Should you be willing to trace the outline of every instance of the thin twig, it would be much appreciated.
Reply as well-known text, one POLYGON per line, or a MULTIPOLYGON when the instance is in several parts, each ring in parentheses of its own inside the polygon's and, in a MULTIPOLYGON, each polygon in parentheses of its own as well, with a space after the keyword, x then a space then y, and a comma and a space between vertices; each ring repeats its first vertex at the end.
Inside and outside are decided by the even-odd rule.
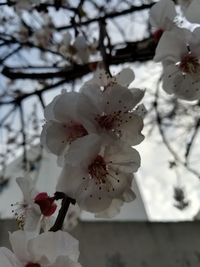
POLYGON ((200 118, 198 118, 194 127, 194 130, 190 140, 187 144, 186 146, 185 159, 185 163, 187 166, 188 162, 189 156, 193 146, 194 142, 199 130, 200 124, 200 118))
MULTIPOLYGON (((74 199, 70 198, 64 194, 64 197, 63 194, 64 193, 61 193, 62 199, 63 197, 62 202, 61 207, 60 209, 54 225, 51 227, 50 231, 56 232, 57 231, 62 229, 65 217, 67 213, 69 207, 71 203, 74 204, 75 204, 76 201, 74 199)), ((57 194, 60 192, 56 192, 57 194)))
POLYGON ((194 169, 192 168, 184 162, 181 159, 174 150, 169 143, 165 135, 164 131, 162 127, 162 121, 158 108, 159 90, 159 83, 161 79, 159 79, 155 95, 155 100, 154 105, 156 116, 157 124, 159 131, 160 134, 163 142, 166 147, 170 153, 173 157, 175 162, 179 163, 182 166, 188 171, 198 178, 199 180, 200 178, 200 173, 199 173, 194 169))

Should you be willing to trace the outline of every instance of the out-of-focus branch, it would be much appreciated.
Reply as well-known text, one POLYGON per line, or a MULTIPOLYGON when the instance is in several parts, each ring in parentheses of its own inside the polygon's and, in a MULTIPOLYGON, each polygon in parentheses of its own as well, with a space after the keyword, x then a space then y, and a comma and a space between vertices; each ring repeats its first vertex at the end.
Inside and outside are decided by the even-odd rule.
POLYGON ((66 83, 67 81, 66 79, 62 79, 55 83, 50 85, 45 86, 43 89, 34 91, 33 92, 21 94, 21 95, 17 97, 12 100, 4 101, 0 101, 0 105, 10 105, 14 104, 19 103, 23 100, 31 96, 35 95, 38 96, 43 94, 41 93, 45 93, 44 92, 57 87, 66 83))
MULTIPOLYGON (((41 72, 41 70, 38 72, 35 71, 31 73, 31 66, 28 72, 23 72, 23 68, 21 68, 22 71, 16 70, 15 72, 15 68, 4 67, 2 71, 3 75, 13 80, 18 79, 49 79, 53 77, 56 78, 60 78, 65 77, 67 81, 71 81, 75 79, 80 78, 92 71, 90 63, 83 65, 76 65, 63 68, 59 68, 56 72, 41 72)), ((123 48, 113 49, 115 53, 109 56, 109 61, 110 65, 116 65, 121 64, 125 62, 134 62, 138 61, 140 62, 144 62, 153 58, 155 52, 156 44, 152 38, 148 38, 144 40, 136 42, 130 42, 125 44, 123 48)), ((96 64, 99 62, 92 62, 96 64)))
POLYGON ((102 58, 105 68, 105 69, 109 75, 110 74, 110 70, 109 67, 110 63, 111 49, 110 39, 107 32, 106 27, 106 22, 104 21, 99 21, 99 48, 102 58), (106 52, 105 40, 107 39, 109 51, 109 54, 107 50, 106 52))
POLYGON ((189 157, 191 151, 196 137, 199 131, 200 125, 200 118, 198 118, 194 127, 194 130, 190 140, 189 141, 186 146, 185 159, 185 163, 187 166, 189 157))
POLYGON ((200 179, 200 173, 191 167, 182 160, 171 146, 168 140, 162 127, 162 119, 158 108, 159 100, 159 87, 160 81, 159 79, 157 86, 155 96, 154 105, 156 116, 156 120, 160 135, 162 139, 163 143, 173 157, 175 162, 179 164, 184 167, 184 168, 195 176, 199 179, 200 179))
POLYGON ((63 30, 70 29, 75 27, 86 26, 92 23, 102 21, 102 20, 105 21, 106 19, 110 19, 126 15, 131 13, 140 11, 144 10, 149 9, 153 6, 154 3, 149 3, 151 4, 145 4, 138 6, 131 6, 130 8, 120 11, 110 12, 106 14, 103 16, 95 18, 80 22, 81 23, 72 23, 74 24, 58 27, 55 29, 59 31, 63 30))
POLYGON ((22 140, 23 154, 23 166, 24 170, 27 170, 27 166, 28 168, 27 163, 28 163, 27 160, 27 154, 26 147, 27 143, 26 136, 25 128, 24 113, 22 106, 22 105, 21 101, 19 104, 18 102, 20 115, 21 127, 22 140))

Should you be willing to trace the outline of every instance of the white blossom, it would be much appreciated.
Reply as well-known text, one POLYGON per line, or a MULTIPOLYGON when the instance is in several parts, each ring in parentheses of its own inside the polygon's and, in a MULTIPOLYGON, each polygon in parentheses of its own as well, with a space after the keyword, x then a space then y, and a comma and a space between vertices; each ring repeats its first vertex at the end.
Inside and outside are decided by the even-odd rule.
POLYGON ((134 195, 131 189, 131 182, 133 178, 133 174, 132 173, 137 171, 140 165, 140 157, 138 152, 131 147, 119 142, 115 143, 111 146, 104 146, 100 137, 94 134, 95 135, 88 135, 75 146, 75 145, 69 149, 68 156, 66 160, 66 164, 63 169, 59 178, 56 190, 63 192, 68 196, 76 200, 81 209, 84 209, 96 213, 106 210, 111 204, 113 199, 122 199, 126 201, 128 200, 126 193, 130 196, 134 195))
POLYGON ((161 61, 163 64, 163 88, 166 92, 170 94, 174 94, 178 97, 182 99, 189 100, 196 100, 200 98, 200 38, 199 36, 200 28, 196 28, 193 32, 185 29, 177 29, 172 31, 168 31, 164 33, 158 45, 156 50, 155 61, 161 61))
POLYGON ((85 37, 81 35, 79 35, 74 39, 76 40, 72 41, 72 37, 70 33, 68 32, 63 35, 63 38, 60 44, 59 45, 59 52, 64 56, 72 58, 74 60, 79 63, 87 63, 89 60, 90 52, 90 48, 86 41, 85 37))
MULTIPOLYGON (((50 221, 50 217, 55 211, 57 206, 56 205, 53 197, 49 197, 46 192, 39 193, 35 188, 33 181, 30 177, 20 177, 16 179, 16 180, 23 194, 23 201, 15 204, 18 207, 15 209, 13 211, 19 224, 19 226, 28 231, 34 231, 39 232, 41 227, 45 229, 49 227, 50 221)), ((14 203, 12 206, 14 207, 14 203)))
POLYGON ((77 107, 80 106, 87 107, 89 103, 86 101, 88 100, 85 96, 75 92, 64 92, 56 97, 46 108, 44 114, 46 121, 41 134, 41 144, 50 152, 58 156, 58 162, 61 166, 63 163, 63 156, 65 156, 70 145, 73 145, 73 142, 89 134, 85 126, 85 122, 77 112, 77 107))
POLYGON ((79 256, 78 241, 66 232, 59 231, 55 232, 47 232, 35 237, 34 233, 18 230, 9 235, 12 248, 13 252, 12 252, 6 248, 0 248, 0 252, 1 266, 6 267, 64 267, 80 267, 80 265, 77 261, 79 256))
POLYGON ((81 93, 87 96, 90 100, 92 104, 84 107, 80 106, 78 108, 80 114, 85 117, 90 124, 88 126, 89 132, 94 132, 103 136, 103 140, 107 141, 114 138, 119 139, 132 145, 136 145, 143 141, 144 137, 141 132, 143 128, 143 120, 139 113, 134 109, 144 96, 144 91, 136 88, 128 89, 127 88, 134 78, 134 74, 131 69, 125 69, 114 77, 109 76, 103 71, 97 71, 95 74, 93 79, 83 85, 81 89, 81 93))
POLYGON ((56 96, 52 102, 47 106, 44 113, 46 121, 41 134, 41 143, 48 151, 58 156, 58 162, 62 167, 68 155, 68 149, 76 144, 76 147, 88 135, 95 133, 101 137, 106 144, 119 140, 131 145, 138 145, 144 138, 141 132, 143 128, 142 110, 144 110, 144 106, 137 106, 137 105, 144 95, 144 91, 135 88, 131 89, 128 89, 124 86, 130 83, 134 77, 133 72, 129 69, 123 71, 113 78, 106 78, 102 77, 102 81, 97 74, 94 79, 88 82, 81 88, 81 92, 64 92, 60 95, 56 96), (101 82, 104 85, 102 90, 101 82))

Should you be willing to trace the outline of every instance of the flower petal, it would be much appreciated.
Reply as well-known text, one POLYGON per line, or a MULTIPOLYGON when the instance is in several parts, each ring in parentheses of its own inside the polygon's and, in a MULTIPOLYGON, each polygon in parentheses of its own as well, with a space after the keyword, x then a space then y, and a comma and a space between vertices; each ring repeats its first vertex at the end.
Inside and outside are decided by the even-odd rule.
POLYGON ((140 106, 139 104, 133 112, 135 114, 143 118, 144 118, 147 113, 147 110, 143 104, 140 104, 140 106))
POLYGON ((200 24, 200 17, 199 12, 200 8, 200 4, 199 0, 192 0, 190 4, 186 10, 185 12, 185 16, 189 21, 193 23, 197 23, 200 24))
POLYGON ((23 264, 19 262, 19 261, 13 253, 9 250, 7 248, 1 247, 0 250, 0 256, 1 266, 4 267, 23 267, 23 264))
POLYGON ((54 115, 56 120, 63 122, 65 122, 65 123, 71 120, 76 121, 77 117, 76 111, 78 99, 79 99, 79 94, 75 92, 65 92, 60 95, 60 96, 55 102, 53 110, 54 110, 54 115))
POLYGON ((160 1, 153 5, 153 6, 150 10, 150 22, 153 27, 159 28, 164 29, 162 30, 168 29, 168 23, 169 21, 173 21, 176 15, 175 5, 173 1, 169 0, 160 0, 160 1))
POLYGON ((99 186, 95 181, 94 179, 90 179, 87 184, 83 185, 85 186, 81 188, 80 186, 79 191, 77 191, 77 196, 76 198, 77 202, 81 209, 85 209, 84 210, 96 213, 102 211, 106 209, 110 206, 112 199, 106 191, 102 189, 103 190, 99 190, 99 186))
POLYGON ((98 84, 98 85, 103 87, 108 85, 111 81, 112 79, 108 73, 106 72, 104 68, 98 67, 95 72, 94 75, 93 79, 90 80, 91 83, 95 83, 98 84))
POLYGON ((95 134, 90 134, 77 140, 73 142, 68 151, 68 153, 65 158, 65 162, 68 164, 70 164, 73 166, 81 165, 82 167, 85 166, 86 168, 99 152, 101 144, 101 137, 95 134))
POLYGON ((192 76, 188 75, 184 75, 186 76, 179 74, 181 75, 177 75, 174 81, 174 94, 176 94, 179 98, 190 101, 197 100, 200 98, 200 80, 195 80, 192 76))
POLYGON ((33 204, 33 197, 37 194, 37 190, 36 192, 33 181, 31 177, 29 176, 25 177, 20 177, 16 178, 16 181, 21 190, 23 194, 23 197, 26 203, 29 204, 33 204))
POLYGON ((167 31, 163 33, 161 38, 156 49, 156 53, 154 59, 157 62, 165 60, 170 60, 176 63, 180 61, 182 55, 187 54, 188 50, 187 49, 187 35, 192 33, 185 29, 184 30, 179 28, 179 30, 167 31))
POLYGON ((65 149, 67 145, 67 134, 63 124, 59 123, 55 121, 48 121, 43 127, 41 135, 41 143, 47 150, 48 151, 56 155, 61 155, 65 149))
POLYGON ((113 199, 110 205, 107 209, 95 214, 95 217, 98 218, 111 218, 115 216, 119 213, 121 208, 123 204, 123 200, 119 199, 113 199))
POLYGON ((140 166, 140 161, 141 161, 139 153, 134 149, 128 146, 123 144, 119 144, 111 147, 106 148, 104 156, 105 157, 105 161, 109 164, 108 166, 114 170, 122 172, 129 173, 136 172, 140 166))
POLYGON ((118 111, 121 111, 122 113, 133 109, 136 103, 132 93, 126 88, 116 84, 111 87, 110 90, 104 92, 104 103, 105 107, 104 110, 106 114, 111 114, 118 111))
POLYGON ((141 101, 144 96, 145 92, 145 90, 143 90, 136 88, 130 88, 129 90, 132 94, 133 95, 134 103, 133 105, 135 106, 141 101))
POLYGON ((84 169, 78 166, 73 167, 70 165, 68 165, 66 164, 63 169, 59 177, 58 182, 56 187, 56 191, 65 193, 68 196, 72 198, 76 199, 76 193, 86 178, 88 174, 87 173, 84 169))
POLYGON ((61 96, 62 95, 59 95, 55 97, 54 98, 45 108, 44 112, 44 116, 46 120, 53 120, 55 119, 54 112, 54 108, 55 104, 57 101, 61 96))
POLYGON ((131 202, 136 199, 136 194, 130 189, 132 188, 128 188, 123 194, 123 197, 122 197, 125 202, 131 202))
POLYGON ((34 206, 28 209, 26 213, 24 228, 25 231, 33 232, 38 233, 40 232, 41 220, 41 211, 40 213, 39 208, 35 203, 34 206))
POLYGON ((77 261, 79 256, 79 242, 69 234, 66 232, 60 231, 56 231, 58 232, 48 232, 40 234, 40 235, 33 239, 29 241, 28 245, 28 249, 33 256, 36 261, 40 260, 43 256, 45 256, 49 263, 54 263, 58 256, 67 256, 73 261, 77 261))
POLYGON ((12 248, 14 253, 20 261, 29 262, 33 259, 32 258, 28 250, 27 251, 27 246, 30 239, 32 239, 35 235, 35 233, 31 232, 21 231, 23 230, 19 230, 12 233, 9 233, 9 237, 12 248))
POLYGON ((163 89, 169 94, 173 94, 175 85, 174 82, 174 80, 177 74, 181 72, 180 71, 177 66, 173 65, 175 64, 171 64, 164 67, 163 72, 163 89))
MULTIPOLYGON (((80 91, 83 96, 81 95, 82 98, 85 94, 88 98, 90 98, 85 100, 85 104, 84 107, 82 103, 81 102, 78 106, 79 108, 80 104, 83 112, 84 110, 82 109, 86 109, 86 111, 90 111, 90 112, 86 112, 88 116, 88 113, 91 113, 91 105, 92 105, 92 111, 94 108, 94 110, 97 114, 100 112, 102 112, 104 106, 103 99, 103 93, 100 88, 99 85, 92 83, 87 82, 81 87, 80 91), (89 102, 90 100, 91 102, 91 103, 89 102)), ((80 102, 82 101, 80 100, 79 100, 80 102)))
POLYGON ((113 77, 117 80, 115 81, 122 86, 126 87, 129 86, 130 83, 134 80, 135 76, 135 75, 132 69, 128 68, 125 68, 121 71, 115 76, 113 77))
POLYGON ((141 133, 141 132, 143 128, 143 120, 140 116, 130 113, 128 114, 124 114, 122 118, 123 120, 122 124, 120 125, 121 135, 120 137, 122 141, 126 142, 131 145, 136 145, 140 143, 144 140, 144 136, 141 133))

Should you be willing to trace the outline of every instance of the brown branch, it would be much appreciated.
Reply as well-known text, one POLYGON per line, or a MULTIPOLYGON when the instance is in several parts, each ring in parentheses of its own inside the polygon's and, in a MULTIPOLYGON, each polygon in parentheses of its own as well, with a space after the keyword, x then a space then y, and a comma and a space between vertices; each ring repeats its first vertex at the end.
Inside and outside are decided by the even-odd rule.
POLYGON ((28 163, 27 158, 26 144, 27 146, 26 138, 27 140, 26 135, 25 128, 24 113, 21 101, 19 104, 20 119, 21 123, 21 129, 22 139, 23 155, 23 168, 26 172, 27 170, 27 166, 28 168, 27 163, 28 163))
POLYGON ((138 6, 131 6, 130 8, 120 11, 112 12, 108 13, 103 16, 87 20, 88 21, 83 21, 79 23, 74 23, 70 25, 58 27, 55 29, 59 31, 68 29, 76 27, 85 26, 95 22, 98 22, 102 20, 110 19, 126 15, 131 13, 140 11, 144 10, 149 9, 153 6, 154 3, 150 3, 152 4, 145 4, 138 6))
MULTIPOLYGON (((116 65, 121 64, 125 62, 137 62, 135 61, 144 62, 152 59, 155 53, 156 44, 152 38, 148 38, 142 41, 125 43, 123 48, 119 48, 115 50, 115 54, 109 57, 110 62, 108 63, 111 65, 116 65)), ((2 71, 3 75, 13 80, 18 79, 41 79, 60 78, 64 78, 65 76, 66 81, 72 81, 78 78, 80 78, 87 74, 91 72, 92 70, 89 63, 84 65, 76 65, 64 68, 54 72, 53 71, 49 72, 36 72, 32 73, 28 72, 16 71, 15 68, 4 67, 2 71)), ((94 64, 99 63, 97 62, 93 62, 94 64)))
POLYGON ((34 95, 38 96, 47 91, 51 89, 53 89, 61 85, 62 85, 67 82, 65 78, 64 80, 60 80, 57 82, 53 84, 45 86, 44 88, 39 91, 36 91, 38 90, 28 93, 21 94, 21 95, 12 100, 4 101, 0 101, 0 106, 3 105, 11 105, 16 103, 20 103, 23 100, 29 97, 34 95))
MULTIPOLYGON (((68 196, 65 195, 61 198, 63 198, 60 210, 59 211, 59 212, 54 225, 51 227, 50 231, 56 232, 57 231, 62 229, 65 217, 67 213, 69 207, 72 202, 73 205, 77 202, 73 199, 68 197, 68 196)), ((60 193, 58 192, 57 192, 55 193, 60 193)))
POLYGON ((106 72, 111 76, 110 69, 109 67, 110 63, 111 49, 109 49, 110 51, 109 55, 108 53, 107 53, 105 44, 104 43, 106 37, 109 44, 109 48, 111 47, 110 43, 110 39, 107 32, 106 27, 106 22, 104 21, 99 21, 99 49, 102 57, 106 72))

